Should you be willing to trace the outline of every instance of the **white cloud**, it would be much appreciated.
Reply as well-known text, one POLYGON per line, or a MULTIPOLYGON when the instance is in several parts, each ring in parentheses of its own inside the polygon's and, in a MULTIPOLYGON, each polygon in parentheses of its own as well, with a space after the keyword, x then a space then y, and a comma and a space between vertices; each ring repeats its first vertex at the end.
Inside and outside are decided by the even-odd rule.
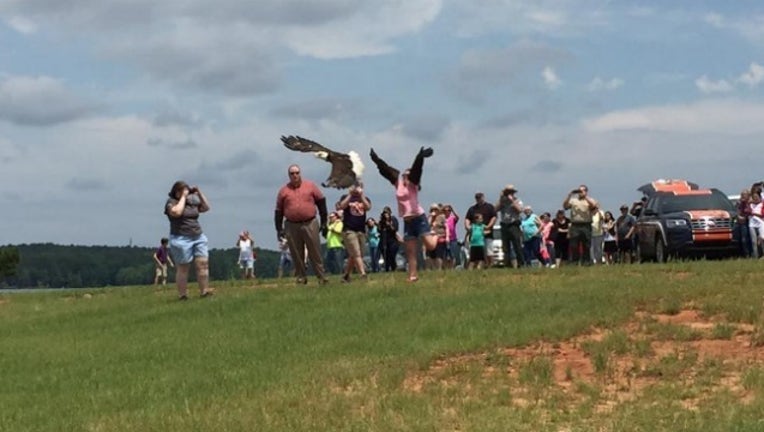
MULTIPOLYGON (((39 24, 61 34, 92 41, 95 48, 115 61, 137 66, 155 79, 175 86, 239 96, 268 93, 277 88, 283 79, 282 68, 295 54, 323 59, 349 58, 385 54, 395 51, 397 39, 420 31, 437 17, 442 7, 442 0, 418 0, 387 2, 368 0, 324 0, 320 2, 307 2, 299 0, 261 0, 255 3, 238 0, 221 0, 214 2, 198 0, 156 2, 148 0, 78 0, 75 8, 68 2, 44 0, 33 2, 17 1, 0 7, 0 16, 32 16, 39 24)), ((19 29, 31 30, 32 26, 17 19, 19 29)))
POLYGON ((621 87, 624 83, 623 79, 617 78, 612 78, 609 80, 605 80, 597 76, 587 85, 587 90, 591 92, 604 91, 610 91, 615 90, 621 87))
POLYGON ((0 120, 4 119, 16 124, 45 126, 70 121, 88 115, 96 109, 95 105, 86 101, 70 90, 59 80, 45 76, 34 77, 26 76, 12 76, 0 79, 0 120))
POLYGON ((710 25, 717 28, 723 28, 725 25, 725 20, 723 16, 717 13, 709 13, 704 16, 704 21, 710 25))
POLYGON ((703 17, 703 21, 715 28, 722 30, 729 30, 736 33, 754 43, 759 44, 764 43, 764 15, 760 14, 750 14, 740 17, 729 18, 719 13, 708 13, 703 17))
POLYGON ((543 70, 541 74, 547 87, 552 90, 558 88, 562 83, 562 82, 555 72, 551 67, 547 66, 543 70))
POLYGON ((750 64, 748 71, 744 72, 738 79, 739 82, 746 84, 752 87, 758 86, 758 85, 764 78, 764 66, 758 64, 754 62, 750 64))
POLYGON ((457 69, 452 73, 451 81, 447 83, 449 89, 456 92, 463 99, 471 101, 481 100, 484 94, 499 88, 513 87, 522 91, 537 90, 536 85, 538 77, 538 70, 547 66, 551 67, 562 64, 570 60, 572 56, 569 52, 543 43, 525 39, 515 42, 507 47, 492 49, 473 49, 465 51, 462 55, 457 69))
POLYGON ((369 6, 346 18, 342 23, 332 22, 316 27, 296 26, 284 32, 286 44, 297 53, 323 59, 344 58, 379 55, 394 51, 393 39, 408 34, 415 33, 434 20, 441 10, 442 4, 441 0, 418 0, 401 2, 372 2, 369 6))
POLYGON ((20 16, 14 16, 7 19, 7 24, 16 31, 22 34, 28 35, 33 34, 37 32, 37 25, 32 21, 24 17, 20 16))
POLYGON ((458 34, 465 37, 471 37, 498 32, 509 32, 516 35, 527 36, 549 35, 558 36, 580 35, 589 32, 593 29, 609 26, 611 18, 607 1, 599 0, 538 0, 534 1, 520 0, 486 0, 479 2, 453 1, 448 4, 452 8, 458 34))
POLYGON ((713 81, 709 79, 705 74, 695 80, 695 84, 698 89, 702 92, 707 94, 712 93, 718 93, 729 92, 735 89, 727 80, 722 79, 717 81, 713 81))
POLYGON ((586 119, 582 122, 584 129, 591 132, 632 131, 660 131, 698 134, 709 133, 736 134, 764 133, 764 124, 760 121, 764 116, 764 104, 744 101, 736 99, 717 99, 715 100, 705 100, 689 104, 679 105, 654 106, 634 109, 614 111, 594 118, 586 119))

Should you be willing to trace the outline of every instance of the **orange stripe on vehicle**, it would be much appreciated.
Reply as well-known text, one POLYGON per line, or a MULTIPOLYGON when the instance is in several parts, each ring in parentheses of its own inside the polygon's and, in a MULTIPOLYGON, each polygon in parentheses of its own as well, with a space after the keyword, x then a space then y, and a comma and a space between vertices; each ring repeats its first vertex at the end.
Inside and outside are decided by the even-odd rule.
POLYGON ((709 232, 702 230, 693 230, 693 240, 698 242, 709 241, 728 241, 732 239, 732 234, 729 230, 725 230, 725 232, 709 232))
POLYGON ((689 214, 692 219, 717 218, 730 218, 729 212, 722 210, 696 210, 694 211, 686 211, 685 213, 689 214))
POLYGON ((671 193, 672 191, 674 195, 711 195, 713 191, 705 189, 700 189, 698 190, 688 190, 670 191, 671 193))
POLYGON ((668 192, 681 193, 688 192, 692 190, 689 184, 685 181, 672 181, 666 182, 660 181, 656 181, 651 183, 656 192, 668 192))

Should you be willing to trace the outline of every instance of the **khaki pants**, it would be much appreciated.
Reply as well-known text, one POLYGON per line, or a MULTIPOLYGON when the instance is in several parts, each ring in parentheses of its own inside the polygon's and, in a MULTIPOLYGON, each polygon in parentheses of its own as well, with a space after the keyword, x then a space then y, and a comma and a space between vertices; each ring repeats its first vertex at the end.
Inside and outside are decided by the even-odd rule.
POLYGON ((318 222, 315 218, 308 222, 296 223, 288 221, 285 222, 285 234, 293 260, 295 271, 295 276, 300 280, 306 279, 306 268, 305 255, 306 251, 314 272, 319 279, 324 279, 325 275, 322 257, 320 251, 319 228, 318 222))
POLYGON ((590 253, 591 249, 592 233, 591 222, 583 223, 574 223, 570 223, 569 234, 572 260, 574 264, 579 263, 585 265, 591 265, 592 263, 590 253))

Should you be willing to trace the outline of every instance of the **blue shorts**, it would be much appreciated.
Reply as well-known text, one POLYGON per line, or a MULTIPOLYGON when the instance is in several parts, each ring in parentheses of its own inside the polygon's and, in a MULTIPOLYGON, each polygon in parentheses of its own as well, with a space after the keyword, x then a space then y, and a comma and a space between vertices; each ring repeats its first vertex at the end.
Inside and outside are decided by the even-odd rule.
POLYGON ((203 233, 197 236, 170 235, 169 238, 170 251, 176 264, 187 264, 193 261, 194 257, 203 258, 208 258, 208 239, 203 233))
POLYGON ((245 269, 253 269, 255 260, 253 259, 241 259, 240 258, 239 263, 240 268, 245 269))
POLYGON ((448 244, 446 255, 446 259, 452 260, 456 262, 460 261, 459 256, 460 258, 460 248, 458 240, 451 240, 448 244))
POLYGON ((424 214, 408 219, 409 220, 404 219, 404 240, 409 240, 416 239, 425 235, 430 235, 430 227, 424 214))

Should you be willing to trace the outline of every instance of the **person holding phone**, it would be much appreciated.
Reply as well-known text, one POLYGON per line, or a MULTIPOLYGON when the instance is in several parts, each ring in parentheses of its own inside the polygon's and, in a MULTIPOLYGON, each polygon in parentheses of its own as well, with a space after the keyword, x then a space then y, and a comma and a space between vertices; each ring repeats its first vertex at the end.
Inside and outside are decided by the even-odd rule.
POLYGON ((189 185, 184 181, 179 180, 174 183, 168 195, 164 212, 167 216, 170 223, 170 231, 169 242, 171 254, 176 265, 176 282, 180 300, 187 300, 187 280, 191 262, 195 263, 196 276, 200 291, 200 297, 208 297, 214 292, 209 287, 208 240, 203 232, 198 220, 200 214, 210 210, 209 202, 206 197, 198 187, 189 185))
POLYGON ((592 261, 590 252, 592 237, 592 225, 593 215, 599 207, 598 202, 589 196, 587 186, 582 184, 577 188, 571 191, 563 202, 563 208, 570 211, 570 218, 571 222, 569 230, 569 236, 572 259, 573 263, 577 263, 580 265, 592 265, 592 261))

